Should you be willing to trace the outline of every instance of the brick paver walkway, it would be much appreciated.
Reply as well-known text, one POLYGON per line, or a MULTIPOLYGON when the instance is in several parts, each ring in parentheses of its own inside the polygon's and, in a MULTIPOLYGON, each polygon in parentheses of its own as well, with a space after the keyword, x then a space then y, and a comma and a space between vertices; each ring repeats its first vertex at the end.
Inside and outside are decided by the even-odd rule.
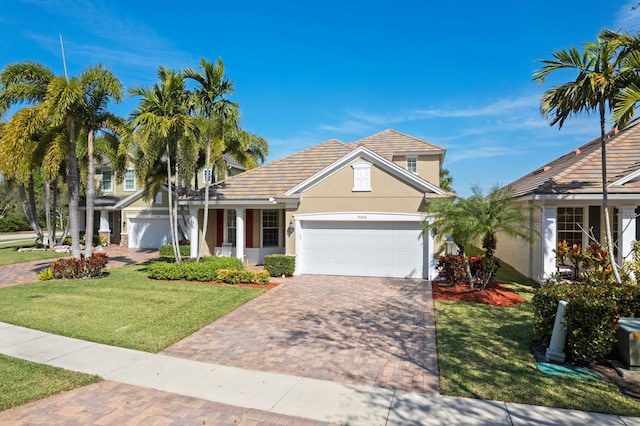
MULTIPOLYGON (((48 259, 29 262, 0 266, 0 288, 13 285, 33 282, 37 281, 38 274, 43 270, 49 267, 50 263, 57 259, 48 259)), ((107 269, 146 261, 158 257, 158 251, 146 249, 130 249, 116 245, 112 245, 105 248, 105 252, 109 257, 109 262, 107 265, 107 269)))
POLYGON ((297 425, 301 426, 322 425, 326 423, 312 421, 256 410, 242 408, 110 381, 104 381, 37 401, 12 409, 0 412, 0 424, 7 425, 52 425, 56 424, 73 425, 236 425, 297 425))
POLYGON ((242 368, 283 373, 339 382, 358 384, 409 391, 437 393, 439 388, 433 306, 429 282, 422 280, 320 276, 309 275, 287 279, 277 288, 239 308, 162 352, 167 355, 242 368))

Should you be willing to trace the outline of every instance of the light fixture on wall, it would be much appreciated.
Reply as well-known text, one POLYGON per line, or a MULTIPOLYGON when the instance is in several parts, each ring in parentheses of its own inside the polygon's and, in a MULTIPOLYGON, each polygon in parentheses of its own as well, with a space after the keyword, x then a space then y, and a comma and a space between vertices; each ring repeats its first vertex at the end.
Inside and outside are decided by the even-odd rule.
POLYGON ((289 223, 288 226, 287 231, 287 235, 290 236, 295 230, 295 226, 292 218, 289 223))

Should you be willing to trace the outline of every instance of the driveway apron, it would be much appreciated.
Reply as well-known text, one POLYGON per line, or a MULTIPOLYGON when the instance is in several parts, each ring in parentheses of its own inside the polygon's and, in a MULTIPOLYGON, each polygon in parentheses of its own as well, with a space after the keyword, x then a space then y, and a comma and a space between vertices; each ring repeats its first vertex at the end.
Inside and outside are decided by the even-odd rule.
POLYGON ((304 275, 282 281, 278 287, 255 299, 165 350, 163 354, 206 362, 249 369, 282 373, 326 380, 416 392, 437 393, 439 389, 433 306, 430 281, 408 279, 304 275))

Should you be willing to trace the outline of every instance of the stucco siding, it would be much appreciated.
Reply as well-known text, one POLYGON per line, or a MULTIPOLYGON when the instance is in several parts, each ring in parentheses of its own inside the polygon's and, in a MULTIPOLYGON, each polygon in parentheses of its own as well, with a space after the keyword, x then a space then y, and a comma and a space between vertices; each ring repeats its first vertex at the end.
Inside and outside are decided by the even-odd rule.
MULTIPOLYGON (((537 279, 541 272, 541 263, 540 238, 534 235, 534 242, 532 245, 522 240, 511 237, 500 232, 497 236, 497 247, 495 256, 507 263, 523 275, 533 279, 537 279)), ((533 229, 539 230, 541 219, 541 209, 537 208, 530 215, 530 219, 533 229)))

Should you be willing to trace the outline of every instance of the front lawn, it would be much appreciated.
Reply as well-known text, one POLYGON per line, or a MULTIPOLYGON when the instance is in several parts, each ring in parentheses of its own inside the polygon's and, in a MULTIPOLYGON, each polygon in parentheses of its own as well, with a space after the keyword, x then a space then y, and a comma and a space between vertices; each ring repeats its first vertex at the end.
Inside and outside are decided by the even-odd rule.
POLYGON ((76 338, 117 346, 151 352, 157 352, 178 341, 264 292, 260 289, 213 286, 199 283, 158 281, 147 279, 145 265, 133 265, 108 270, 103 278, 88 280, 66 280, 39 282, 8 287, 0 289, 0 321, 76 338))
POLYGON ((68 256, 68 253, 57 253, 53 251, 40 251, 18 252, 18 249, 25 247, 33 247, 33 239, 27 239, 25 240, 17 240, 6 242, 0 242, 0 266, 5 265, 40 260, 50 259, 68 256))
POLYGON ((516 279, 522 283, 526 280, 505 264, 497 279, 518 292, 528 303, 509 308, 462 302, 435 301, 438 357, 440 373, 440 393, 446 395, 503 401, 640 417, 640 401, 621 394, 616 386, 601 381, 545 375, 536 369, 530 347, 533 335, 531 299, 535 290, 531 287, 512 282, 508 279, 516 279))
POLYGON ((90 375, 68 371, 63 369, 35 363, 6 356, 0 354, 0 411, 52 395, 97 382, 101 380, 98 376, 90 375))

